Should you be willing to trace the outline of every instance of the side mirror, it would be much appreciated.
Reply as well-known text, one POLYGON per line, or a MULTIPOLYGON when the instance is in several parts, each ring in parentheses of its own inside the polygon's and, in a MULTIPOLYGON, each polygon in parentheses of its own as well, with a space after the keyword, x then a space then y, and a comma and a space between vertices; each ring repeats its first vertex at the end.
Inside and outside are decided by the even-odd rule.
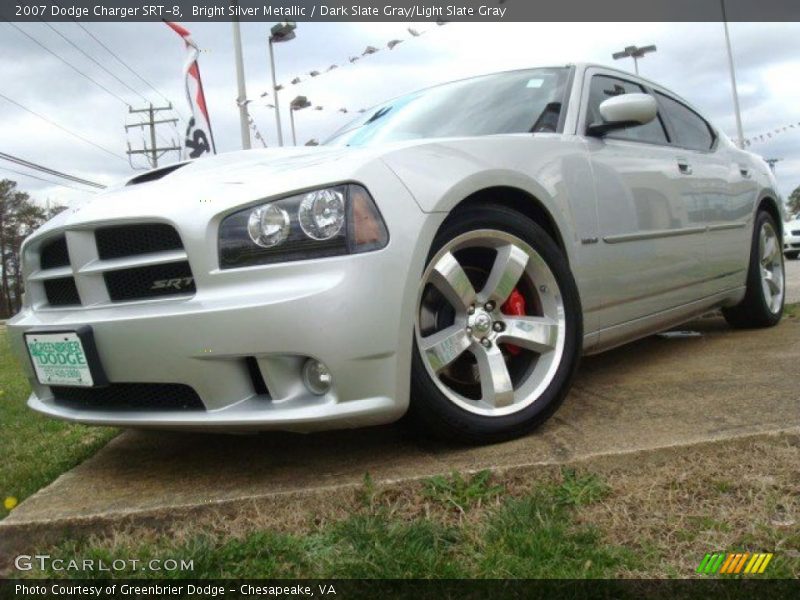
POLYGON ((604 122, 590 124, 587 129, 588 134, 594 136, 601 136, 610 131, 648 123, 656 118, 658 109, 656 101, 652 96, 642 93, 632 93, 615 96, 604 101, 599 106, 599 110, 604 122))

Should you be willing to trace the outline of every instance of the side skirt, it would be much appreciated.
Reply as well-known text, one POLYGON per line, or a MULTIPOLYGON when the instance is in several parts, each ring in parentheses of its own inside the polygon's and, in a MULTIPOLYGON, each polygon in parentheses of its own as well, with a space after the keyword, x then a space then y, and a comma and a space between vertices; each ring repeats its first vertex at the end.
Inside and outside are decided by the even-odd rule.
POLYGON ((599 353, 627 343, 665 330, 698 317, 713 309, 734 304, 743 297, 746 289, 742 286, 706 297, 689 303, 588 334, 584 338, 584 355, 590 355, 599 353))

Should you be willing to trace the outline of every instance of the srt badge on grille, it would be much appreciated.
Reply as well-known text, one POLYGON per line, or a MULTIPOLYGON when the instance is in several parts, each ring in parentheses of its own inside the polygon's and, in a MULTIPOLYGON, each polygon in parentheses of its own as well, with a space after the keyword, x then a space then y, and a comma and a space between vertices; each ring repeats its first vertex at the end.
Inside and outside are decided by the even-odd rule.
POLYGON ((179 278, 163 279, 154 281, 151 290, 164 290, 169 289, 182 290, 191 287, 193 283, 193 277, 183 277, 179 278))

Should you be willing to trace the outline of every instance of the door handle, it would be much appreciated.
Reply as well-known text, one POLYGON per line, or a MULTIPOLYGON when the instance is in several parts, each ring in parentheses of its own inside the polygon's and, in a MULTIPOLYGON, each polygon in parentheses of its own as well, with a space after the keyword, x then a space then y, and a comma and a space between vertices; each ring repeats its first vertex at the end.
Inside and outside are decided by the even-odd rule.
POLYGON ((680 173, 686 175, 691 175, 693 171, 691 165, 687 160, 683 159, 678 159, 677 162, 680 173))

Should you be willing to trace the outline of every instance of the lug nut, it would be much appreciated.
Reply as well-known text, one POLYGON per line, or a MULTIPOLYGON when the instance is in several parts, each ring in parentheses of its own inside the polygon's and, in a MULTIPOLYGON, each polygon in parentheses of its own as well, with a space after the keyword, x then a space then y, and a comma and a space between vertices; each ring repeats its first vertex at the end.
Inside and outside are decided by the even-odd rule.
POLYGON ((489 348, 492 346, 491 341, 487 338, 483 338, 481 341, 481 343, 484 347, 489 348))
POLYGON ((467 311, 469 315, 474 314, 475 310, 475 309, 474 305, 471 305, 467 311))
POLYGON ((504 329, 504 325, 501 321, 498 321, 494 322, 493 327, 494 331, 499 332, 503 331, 504 329))
POLYGON ((484 307, 486 311, 490 311, 494 310, 495 306, 494 302, 493 302, 490 301, 486 303, 484 307))
POLYGON ((471 326, 467 326, 466 329, 467 333, 469 333, 471 334, 473 330, 471 326))

